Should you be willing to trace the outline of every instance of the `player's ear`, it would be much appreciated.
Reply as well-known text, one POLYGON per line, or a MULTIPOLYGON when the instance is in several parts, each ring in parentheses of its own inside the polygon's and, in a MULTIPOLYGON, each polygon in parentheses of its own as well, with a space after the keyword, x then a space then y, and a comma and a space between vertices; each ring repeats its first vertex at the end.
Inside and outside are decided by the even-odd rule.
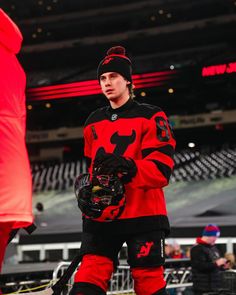
POLYGON ((127 85, 130 85, 132 83, 129 81, 127 81, 127 85))

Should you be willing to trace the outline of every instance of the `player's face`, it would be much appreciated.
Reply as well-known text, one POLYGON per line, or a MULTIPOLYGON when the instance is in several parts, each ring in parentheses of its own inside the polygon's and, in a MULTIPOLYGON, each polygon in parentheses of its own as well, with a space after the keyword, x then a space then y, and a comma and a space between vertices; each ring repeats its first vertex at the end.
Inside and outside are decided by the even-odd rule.
POLYGON ((116 72, 109 72, 102 74, 100 77, 100 83, 103 94, 105 95, 110 102, 116 103, 124 101, 126 101, 129 96, 129 91, 128 86, 130 82, 126 80, 123 76, 116 72))

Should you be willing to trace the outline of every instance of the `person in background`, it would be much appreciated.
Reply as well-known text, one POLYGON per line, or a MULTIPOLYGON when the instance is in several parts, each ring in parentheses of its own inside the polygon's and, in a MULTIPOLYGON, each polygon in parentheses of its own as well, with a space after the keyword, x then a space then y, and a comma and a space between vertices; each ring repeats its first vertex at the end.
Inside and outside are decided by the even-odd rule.
POLYGON ((165 257, 169 259, 172 257, 173 248, 171 243, 168 241, 166 241, 165 246, 165 257))
MULTIPOLYGON (((134 288, 137 295, 166 295, 163 265, 165 260, 164 249, 165 237, 169 232, 169 224, 167 216, 163 187, 167 185, 174 165, 173 157, 175 146, 175 141, 166 115, 159 107, 147 104, 141 104, 133 99, 133 88, 131 72, 132 64, 125 52, 124 46, 116 46, 108 50, 107 54, 99 64, 97 73, 99 82, 103 93, 110 104, 91 113, 84 126, 85 154, 88 160, 91 183, 84 187, 85 191, 78 184, 78 204, 84 215, 81 251, 83 258, 75 277, 71 295, 105 295, 108 288, 108 283, 117 264, 118 253, 125 241, 128 248, 128 261, 134 281, 134 288), (113 178, 116 184, 111 194, 119 188, 121 182, 125 188, 125 193, 121 193, 117 199, 117 205, 107 207, 103 210, 99 205, 100 196, 89 198, 103 186, 109 191, 109 182, 113 178), (95 217, 89 217, 93 214, 100 213, 95 217), (100 184, 96 185, 98 179, 100 184)), ((83 188, 83 183, 89 183, 88 176, 80 181, 83 188)))
POLYGON ((227 266, 226 268, 230 270, 231 269, 236 269, 235 256, 233 253, 226 253, 225 252, 224 257, 226 260, 226 266, 227 266))
POLYGON ((181 248, 181 247, 176 240, 173 240, 172 243, 172 249, 171 258, 174 259, 178 259, 185 258, 185 256, 181 248))
POLYGON ((17 59, 16 54, 21 50, 22 37, 21 32, 15 24, 1 8, 0 10, 0 271, 11 232, 20 228, 29 226, 33 223, 32 204, 32 185, 29 161, 25 143, 26 112, 25 103, 25 94, 26 78, 23 70, 17 59))
POLYGON ((229 294, 236 294, 236 271, 235 256, 233 253, 229 253, 229 252, 224 254, 224 258, 226 259, 225 271, 223 272, 222 273, 222 287, 224 290, 228 290, 224 293, 229 294))
POLYGON ((221 280, 221 271, 227 267, 226 263, 226 259, 221 256, 219 251, 215 245, 216 240, 220 235, 220 230, 218 226, 214 224, 208 224, 204 229, 202 233, 202 237, 198 237, 196 241, 196 245, 191 248, 191 260, 192 272, 193 290, 195 295, 201 295, 205 293, 210 292, 216 291, 222 287, 221 280))
POLYGON ((185 251, 185 257, 190 259, 191 255, 191 246, 188 246, 186 247, 184 253, 185 251))

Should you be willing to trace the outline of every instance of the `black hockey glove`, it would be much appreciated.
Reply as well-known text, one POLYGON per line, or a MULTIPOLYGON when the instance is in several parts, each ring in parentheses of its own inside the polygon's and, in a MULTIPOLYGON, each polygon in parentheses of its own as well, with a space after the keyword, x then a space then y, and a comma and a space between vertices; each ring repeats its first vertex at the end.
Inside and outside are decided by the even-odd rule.
POLYGON ((122 175, 121 179, 123 183, 127 183, 131 181, 131 179, 135 176, 137 172, 137 168, 135 162, 131 159, 126 159, 125 157, 114 155, 116 154, 108 153, 104 153, 106 154, 99 155, 95 158, 94 163, 94 171, 96 174, 105 175, 113 175, 122 174, 122 175))

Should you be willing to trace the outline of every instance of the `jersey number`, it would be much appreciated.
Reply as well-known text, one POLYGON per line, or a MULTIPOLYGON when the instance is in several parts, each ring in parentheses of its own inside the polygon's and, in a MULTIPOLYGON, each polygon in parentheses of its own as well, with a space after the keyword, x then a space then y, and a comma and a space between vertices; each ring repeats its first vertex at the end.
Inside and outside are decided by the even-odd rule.
POLYGON ((156 117, 155 119, 157 126, 157 137, 161 142, 165 142, 169 141, 170 137, 170 132, 172 135, 173 136, 171 127, 167 121, 162 117, 156 117))

